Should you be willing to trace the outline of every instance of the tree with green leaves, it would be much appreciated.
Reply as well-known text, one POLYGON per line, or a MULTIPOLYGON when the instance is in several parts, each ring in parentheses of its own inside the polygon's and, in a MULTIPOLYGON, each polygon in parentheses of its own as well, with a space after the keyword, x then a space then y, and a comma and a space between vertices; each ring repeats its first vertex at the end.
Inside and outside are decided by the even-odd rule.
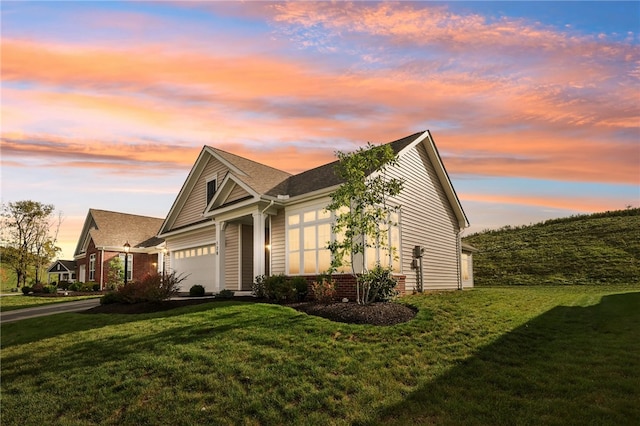
POLYGON ((124 264, 123 260, 119 256, 115 256, 109 261, 108 266, 106 282, 107 288, 110 290, 114 290, 123 284, 124 272, 124 264))
POLYGON ((390 203, 390 198, 400 195, 404 183, 402 179, 388 176, 389 169, 397 164, 398 158, 389 145, 375 146, 370 143, 352 153, 337 152, 338 162, 335 171, 344 183, 330 195, 332 200, 326 209, 335 212, 336 220, 332 227, 333 232, 336 237, 328 246, 332 254, 331 272, 335 272, 349 266, 356 279, 357 304, 369 304, 376 298, 378 291, 375 280, 371 280, 365 257, 366 249, 370 247, 385 249, 395 255, 396 248, 391 246, 388 237, 389 227, 397 225, 392 222, 393 213, 400 209, 400 205, 390 203))
POLYGON ((0 216, 2 223, 2 243, 3 263, 9 265, 14 269, 17 279, 17 286, 26 285, 29 271, 34 270, 36 284, 40 279, 40 269, 51 261, 60 249, 56 246, 58 230, 63 220, 60 213, 57 218, 57 224, 54 215, 54 206, 50 204, 45 204, 35 201, 27 200, 3 204, 0 216))

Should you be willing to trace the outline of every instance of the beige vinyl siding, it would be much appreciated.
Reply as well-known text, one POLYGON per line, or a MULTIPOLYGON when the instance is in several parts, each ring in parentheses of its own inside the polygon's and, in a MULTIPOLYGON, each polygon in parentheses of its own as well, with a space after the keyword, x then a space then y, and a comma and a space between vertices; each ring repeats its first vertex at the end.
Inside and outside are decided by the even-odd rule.
POLYGON ((239 185, 236 184, 223 204, 230 203, 237 200, 244 198, 250 195, 246 190, 239 185))
POLYGON ((228 170, 221 162, 211 156, 207 163, 198 177, 196 182, 185 203, 174 223, 172 228, 176 228, 198 222, 204 219, 202 215, 206 206, 206 184, 207 178, 216 175, 219 179, 225 175, 228 170))
POLYGON ((186 248, 212 244, 215 242, 216 232, 215 226, 212 222, 211 226, 195 231, 183 235, 171 236, 165 238, 168 251, 173 251, 186 248))
POLYGON ((276 216, 271 216, 271 267, 272 275, 283 274, 285 273, 285 210, 280 210, 276 216))
POLYGON ((239 282, 238 278, 239 264, 239 237, 238 224, 229 223, 225 229, 225 252, 224 257, 225 279, 225 288, 232 290, 238 290, 239 282))
POLYGON ((435 171, 427 155, 424 146, 421 142, 401 157, 397 168, 390 173, 392 176, 405 178, 404 190, 398 198, 401 205, 401 234, 402 270, 406 277, 406 289, 409 291, 416 288, 416 270, 411 268, 413 247, 417 245, 424 247, 423 267, 424 289, 456 289, 458 284, 457 220, 435 171))

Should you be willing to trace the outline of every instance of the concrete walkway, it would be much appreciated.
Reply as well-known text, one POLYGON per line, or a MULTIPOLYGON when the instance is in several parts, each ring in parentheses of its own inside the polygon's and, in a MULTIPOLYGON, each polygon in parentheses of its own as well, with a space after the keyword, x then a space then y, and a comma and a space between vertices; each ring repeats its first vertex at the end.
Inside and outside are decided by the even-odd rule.
POLYGON ((94 298, 92 299, 88 299, 68 302, 64 302, 47 305, 14 310, 0 313, 0 324, 12 322, 24 319, 50 315, 60 313, 83 311, 94 307, 100 304, 100 298, 94 298))

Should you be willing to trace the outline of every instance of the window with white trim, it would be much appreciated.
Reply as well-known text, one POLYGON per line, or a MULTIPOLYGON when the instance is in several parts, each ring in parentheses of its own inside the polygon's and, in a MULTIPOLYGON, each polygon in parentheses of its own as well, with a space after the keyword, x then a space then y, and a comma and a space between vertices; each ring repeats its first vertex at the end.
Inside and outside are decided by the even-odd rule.
MULTIPOLYGON (((289 275, 308 274, 319 274, 327 271, 331 265, 331 252, 327 247, 330 242, 338 239, 344 238, 344 234, 334 235, 331 228, 335 220, 335 214, 320 207, 312 207, 306 210, 289 213, 286 220, 288 271, 289 275)), ((387 223, 381 225, 382 235, 381 240, 376 243, 371 243, 372 247, 367 247, 364 254, 366 268, 371 269, 378 263, 384 267, 391 265, 394 272, 401 272, 400 251, 400 236, 399 213, 392 212, 387 223)), ((351 272, 350 256, 346 253, 343 266, 337 270, 341 273, 347 273, 351 272)))
POLYGON ((400 257, 399 259, 400 247, 399 216, 398 212, 392 212, 387 223, 380 225, 381 237, 379 241, 375 242, 370 242, 371 246, 366 248, 365 253, 365 259, 367 267, 370 271, 378 263, 383 267, 392 266, 393 272, 400 272, 400 257))
POLYGON ((332 222, 332 214, 321 207, 314 207, 303 211, 287 214, 287 240, 288 262, 288 273, 292 275, 303 274, 318 274, 328 270, 331 263, 331 251, 327 248, 332 238, 331 226, 332 222))
MULTIPOLYGON (((133 277, 133 253, 132 255, 131 253, 127 255, 128 262, 126 266, 127 266, 127 281, 132 281, 133 277)), ((121 253, 120 252, 119 257, 119 258, 123 265, 124 267, 124 264, 125 254, 121 253)), ((124 269, 123 272, 124 274, 124 269)))
POLYGON ((93 253, 89 255, 89 281, 95 281, 95 277, 96 259, 96 255, 97 254, 93 253))

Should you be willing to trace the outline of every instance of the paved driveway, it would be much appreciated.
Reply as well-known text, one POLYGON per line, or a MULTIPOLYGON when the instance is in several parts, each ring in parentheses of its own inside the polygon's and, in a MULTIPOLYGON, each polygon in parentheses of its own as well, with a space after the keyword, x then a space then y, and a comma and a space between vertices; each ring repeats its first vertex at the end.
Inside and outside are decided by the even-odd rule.
POLYGON ((27 308, 0 313, 0 322, 2 324, 16 321, 24 319, 50 315, 59 313, 83 311, 99 305, 99 298, 95 298, 76 301, 57 303, 49 305, 27 308))

